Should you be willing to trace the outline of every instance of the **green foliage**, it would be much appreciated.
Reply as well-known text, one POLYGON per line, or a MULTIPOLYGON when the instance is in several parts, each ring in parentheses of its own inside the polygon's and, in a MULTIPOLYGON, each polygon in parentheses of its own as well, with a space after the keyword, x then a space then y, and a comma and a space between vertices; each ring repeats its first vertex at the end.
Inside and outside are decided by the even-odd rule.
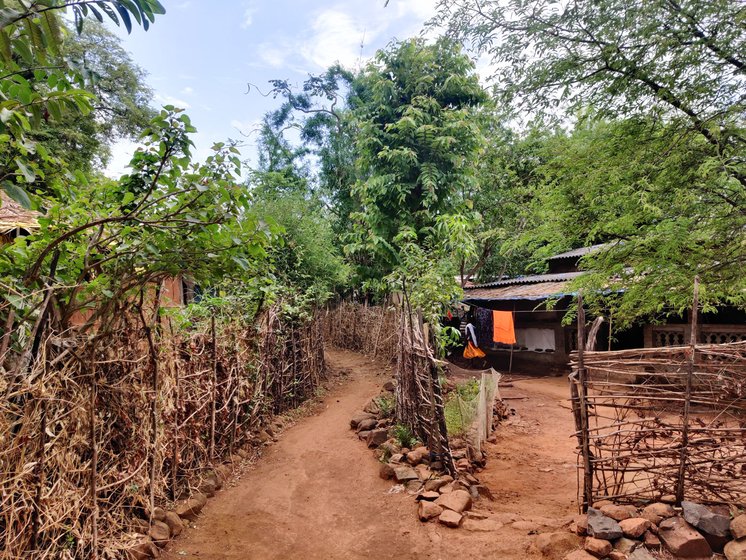
POLYGON ((245 189, 235 181, 240 168, 237 148, 219 143, 205 163, 192 163, 190 133, 195 132, 187 116, 167 106, 153 120, 143 139, 145 145, 133 155, 131 173, 116 181, 101 179, 66 183, 55 198, 45 198, 46 214, 39 219, 40 230, 32 235, 0 249, 0 281, 12 292, 28 296, 19 300, 22 316, 33 313, 34 294, 40 285, 55 285, 63 312, 63 325, 78 309, 92 310, 91 321, 137 294, 160 279, 187 272, 202 286, 232 281, 254 282, 267 269, 268 249, 279 229, 259 218, 252 210, 245 189))
POLYGON ((394 417, 393 416, 395 409, 395 399, 393 395, 381 395, 374 400, 384 418, 394 417))
POLYGON ((456 385, 456 390, 449 395, 444 404, 444 410, 447 432, 450 436, 461 437, 465 435, 474 419, 474 412, 476 409, 476 401, 479 394, 480 384, 477 380, 473 379, 456 385))
POLYGON ((93 17, 101 21, 106 17, 131 29, 133 19, 147 30, 156 15, 166 12, 157 0, 108 0, 79 2, 70 0, 39 0, 31 2, 20 1, 0 1, 0 126, 0 188, 25 206, 32 205, 28 193, 51 173, 57 174, 66 167, 62 154, 53 153, 42 143, 35 142, 32 137, 49 122, 59 123, 67 119, 88 115, 94 107, 94 95, 85 89, 86 75, 90 73, 81 62, 68 57, 64 47, 64 37, 67 32, 60 18, 60 11, 69 8, 73 11, 76 29, 80 34, 86 17, 93 17))
POLYGON ((472 63, 453 42, 441 38, 432 46, 422 40, 415 39, 393 45, 379 53, 354 84, 353 104, 360 125, 356 140, 359 154, 360 179, 353 192, 360 202, 360 211, 352 215, 358 227, 347 249, 353 254, 368 252, 375 255, 384 271, 396 265, 398 259, 396 238, 404 228, 411 228, 420 242, 429 235, 428 228, 434 227, 439 214, 453 214, 458 204, 457 195, 467 188, 472 179, 473 167, 482 139, 475 115, 476 109, 486 101, 486 94, 479 84, 472 63))
POLYGON ((419 442, 411 429, 407 426, 403 424, 397 424, 393 427, 392 434, 402 448, 413 449, 419 442))

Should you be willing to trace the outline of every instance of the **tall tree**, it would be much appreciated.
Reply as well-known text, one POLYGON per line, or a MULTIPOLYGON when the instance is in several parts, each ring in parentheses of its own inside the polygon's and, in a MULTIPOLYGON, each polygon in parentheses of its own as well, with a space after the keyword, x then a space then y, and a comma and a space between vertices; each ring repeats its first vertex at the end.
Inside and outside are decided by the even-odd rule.
POLYGON ((457 213, 472 180, 477 156, 483 142, 476 116, 477 109, 488 99, 475 74, 473 63, 454 42, 442 38, 430 46, 420 39, 411 39, 380 51, 354 84, 353 104, 359 124, 357 143, 360 179, 353 190, 361 209, 355 216, 358 221, 357 235, 349 249, 375 255, 378 274, 389 272, 398 261, 397 238, 404 229, 412 230, 421 244, 445 215, 457 213))

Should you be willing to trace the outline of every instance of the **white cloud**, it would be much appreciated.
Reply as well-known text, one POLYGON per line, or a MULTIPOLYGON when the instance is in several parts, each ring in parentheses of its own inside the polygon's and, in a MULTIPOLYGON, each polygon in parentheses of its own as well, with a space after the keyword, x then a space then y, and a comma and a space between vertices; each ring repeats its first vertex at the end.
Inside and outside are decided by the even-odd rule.
POLYGON ((180 93, 183 95, 191 95, 194 93, 194 89, 192 87, 188 86, 187 86, 183 88, 180 93))
POLYGON ((255 13, 257 12, 257 8, 252 1, 245 9, 243 15, 241 23, 241 28, 246 29, 252 25, 255 13))
POLYGON ((187 109, 191 108, 191 104, 184 100, 179 98, 168 95, 164 95, 156 93, 154 97, 156 102, 162 105, 172 105, 178 108, 187 109))
POLYGON ((263 43, 258 46, 257 53, 260 59, 266 64, 272 67, 278 68, 284 65, 287 57, 290 53, 291 49, 271 43, 263 43))
POLYGON ((300 49, 304 58, 320 67, 325 68, 339 61, 343 66, 354 67, 361 61, 361 52, 364 48, 365 42, 373 39, 380 30, 380 26, 368 27, 359 20, 354 18, 349 14, 338 9, 328 9, 321 12, 313 21, 311 27, 313 33, 310 39, 303 44, 300 49))

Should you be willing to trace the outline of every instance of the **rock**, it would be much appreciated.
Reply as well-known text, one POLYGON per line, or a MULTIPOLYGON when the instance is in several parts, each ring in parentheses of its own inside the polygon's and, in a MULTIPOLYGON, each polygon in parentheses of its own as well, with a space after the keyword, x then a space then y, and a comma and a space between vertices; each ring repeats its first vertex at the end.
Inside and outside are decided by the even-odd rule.
POLYGON ((655 534, 649 530, 644 533, 643 540, 644 545, 648 548, 658 548, 662 545, 660 538, 655 534))
POLYGON ((153 521, 148 534, 154 543, 161 548, 166 545, 170 538, 170 530, 168 525, 161 521, 153 521))
POLYGON ((417 480, 410 480, 405 483, 406 490, 411 494, 419 493, 422 488, 422 484, 421 481, 417 480))
POLYGON ((423 500, 419 502, 418 509, 418 518, 424 522, 439 516, 443 513, 443 508, 432 502, 423 500))
POLYGON ((571 552, 565 556, 563 560, 596 560, 597 557, 590 554, 584 550, 578 550, 571 552))
POLYGON ((220 490, 223 484, 230 480, 232 474, 232 470, 230 466, 225 464, 217 466, 214 470, 216 475, 217 475, 218 485, 217 489, 220 490))
POLYGON ((601 513, 610 518, 616 521, 619 521, 633 517, 637 515, 636 508, 633 506, 618 505, 612 504, 607 504, 600 508, 601 513))
POLYGON ((400 465, 398 466, 393 466, 394 476, 397 482, 404 483, 413 480, 420 480, 415 470, 408 466, 404 465, 400 465))
POLYGON ((440 515, 438 519, 440 523, 448 527, 457 528, 461 525, 463 518, 461 514, 455 511, 449 509, 445 509, 440 515))
POLYGON ((418 495, 416 499, 419 501, 420 500, 433 501, 437 500, 440 496, 441 495, 437 492, 431 491, 426 491, 418 495))
POLYGON ((498 522, 502 524, 508 524, 513 523, 520 520, 521 518, 518 514, 511 512, 500 512, 489 515, 489 518, 498 522))
POLYGON ((459 513, 471 509, 472 503, 472 498, 468 492, 461 490, 455 490, 447 494, 441 494, 435 503, 445 508, 459 513))
POLYGON ((628 557, 628 560, 656 560, 645 548, 640 547, 635 549, 628 557))
POLYGON ((742 514, 737 516, 731 521, 730 526, 730 530, 734 538, 737 539, 743 538, 746 534, 746 514, 742 514))
POLYGON ((390 380, 383 384, 383 390, 389 392, 393 393, 395 390, 396 385, 394 381, 390 380))
POLYGON ((362 441, 366 441, 370 433, 371 433, 370 430, 362 430, 357 433, 358 439, 362 441))
POLYGON ((165 519, 166 511, 163 509, 159 507, 154 507, 152 515, 152 519, 156 520, 157 521, 164 521, 165 519))
POLYGON ((624 536, 634 539, 638 539, 650 528, 651 524, 649 520, 642 518, 628 518, 630 519, 625 519, 619 522, 621 528, 624 536))
POLYGON ((143 535, 147 535, 150 527, 150 523, 146 520, 138 517, 134 517, 130 519, 130 526, 132 531, 139 534, 143 535))
POLYGON ((740 538, 726 544, 724 548, 724 553, 727 560, 746 560, 746 539, 740 538))
POLYGON ((200 493, 196 493, 190 498, 176 507, 174 511, 180 518, 190 520, 196 520, 198 515, 206 504, 207 500, 207 497, 200 493))
POLYGON ((420 464, 415 467, 415 471, 416 471, 421 481, 426 481, 431 478, 433 474, 431 470, 424 464, 420 464))
POLYGON ((494 501, 494 497, 489 488, 481 484, 476 485, 471 487, 476 489, 477 495, 482 498, 486 499, 490 501, 494 501))
POLYGON ((136 560, 148 560, 152 558, 160 558, 160 551, 154 543, 149 537, 147 537, 140 541, 128 549, 129 554, 136 560))
POLYGON ((199 492, 200 492, 208 497, 214 497, 216 493, 218 484, 217 483, 217 477, 214 476, 204 479, 199 486, 199 492))
POLYGON ((424 447, 419 447, 406 454, 406 459, 409 464, 413 466, 417 465, 422 462, 425 458, 429 457, 429 450, 424 447))
POLYGON ((392 455, 389 461, 391 463, 397 464, 400 463, 404 460, 404 455, 400 453, 397 453, 392 455))
POLYGON ((705 506, 688 501, 682 501, 681 506, 684 519, 691 525, 703 532, 713 536, 726 538, 730 536, 730 520, 727 516, 714 513, 705 506))
POLYGON ((578 548, 581 543, 581 539, 575 535, 567 532, 554 532, 552 533, 543 533, 536 536, 534 545, 541 554, 546 557, 554 560, 558 560, 562 558, 570 552, 578 548))
POLYGON ((371 414, 376 415, 380 414, 380 408, 375 398, 369 401, 363 409, 364 412, 371 414))
POLYGON ((371 431, 366 439, 367 445, 369 448, 373 448, 385 443, 388 438, 388 431, 385 427, 380 429, 375 429, 371 431))
POLYGON ((394 469, 390 464, 386 463, 381 463, 379 470, 379 477, 384 480, 390 480, 395 477, 395 473, 394 469))
POLYGON ((642 512, 641 516, 657 526, 663 519, 671 518, 677 514, 671 505, 662 503, 654 503, 645 507, 642 512))
POLYGON ((440 494, 445 494, 450 493, 454 491, 454 486, 452 482, 442 486, 439 490, 440 494))
POLYGON ((625 554, 629 554, 639 546, 640 546, 640 543, 634 540, 629 539, 623 536, 614 543, 614 550, 625 554))
POLYGON ((602 514, 600 511, 593 508, 589 508, 587 518, 587 533, 589 536, 604 540, 614 540, 622 537, 623 533, 618 523, 614 520, 602 514))
POLYGON ((438 491, 445 485, 450 482, 442 478, 438 478, 432 479, 426 481, 424 487, 426 491, 438 491))
POLYGON ((604 558, 612 551, 613 547, 609 541, 592 537, 586 537, 584 544, 584 549, 597 558, 604 558))
MULTIPOLYGON (((489 513, 471 510, 464 513, 465 517, 468 518, 480 520, 490 518, 489 513)), ((497 522, 502 526, 504 523, 497 522)))
POLYGON ((587 514, 581 514, 576 516, 573 521, 575 525, 575 531, 579 536, 583 536, 587 535, 588 523, 588 518, 587 514))
POLYGON ((607 560, 627 560, 627 555, 621 552, 617 551, 613 551, 607 556, 607 560))
POLYGON ((659 537, 672 554, 685 558, 694 558, 709 557, 713 554, 710 546, 704 537, 683 519, 678 517, 663 520, 659 526, 659 537))
POLYGON ((178 536, 182 533, 184 528, 184 524, 178 514, 173 511, 165 512, 165 516, 163 521, 169 528, 172 537, 178 536))
POLYGON ((375 415, 365 412, 357 412, 350 421, 350 425, 352 429, 356 429, 358 427, 359 423, 365 420, 370 419, 375 419, 375 415))
POLYGON ((358 423, 356 429, 358 432, 365 431, 369 431, 375 428, 377 424, 377 420, 374 418, 367 418, 358 423))
POLYGON ((537 532, 540 528, 539 524, 534 522, 523 520, 512 522, 511 526, 515 529, 520 531, 524 531, 528 533, 533 533, 537 532))
POLYGON ((502 523, 489 519, 477 519, 467 516, 462 523, 462 528, 471 532, 492 532, 497 531, 503 527, 502 523))

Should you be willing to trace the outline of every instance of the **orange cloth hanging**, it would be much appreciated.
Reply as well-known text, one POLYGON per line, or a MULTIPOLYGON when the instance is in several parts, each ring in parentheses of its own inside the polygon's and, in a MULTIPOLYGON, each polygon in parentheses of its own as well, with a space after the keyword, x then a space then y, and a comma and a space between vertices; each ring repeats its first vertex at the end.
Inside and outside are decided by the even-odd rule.
POLYGON ((468 359, 479 358, 483 358, 487 355, 479 348, 473 345, 473 344, 470 340, 466 346, 463 354, 464 358, 468 359))
POLYGON ((507 344, 515 344, 516 342, 513 317, 513 313, 509 311, 497 311, 493 310, 493 341, 495 342, 507 344))

